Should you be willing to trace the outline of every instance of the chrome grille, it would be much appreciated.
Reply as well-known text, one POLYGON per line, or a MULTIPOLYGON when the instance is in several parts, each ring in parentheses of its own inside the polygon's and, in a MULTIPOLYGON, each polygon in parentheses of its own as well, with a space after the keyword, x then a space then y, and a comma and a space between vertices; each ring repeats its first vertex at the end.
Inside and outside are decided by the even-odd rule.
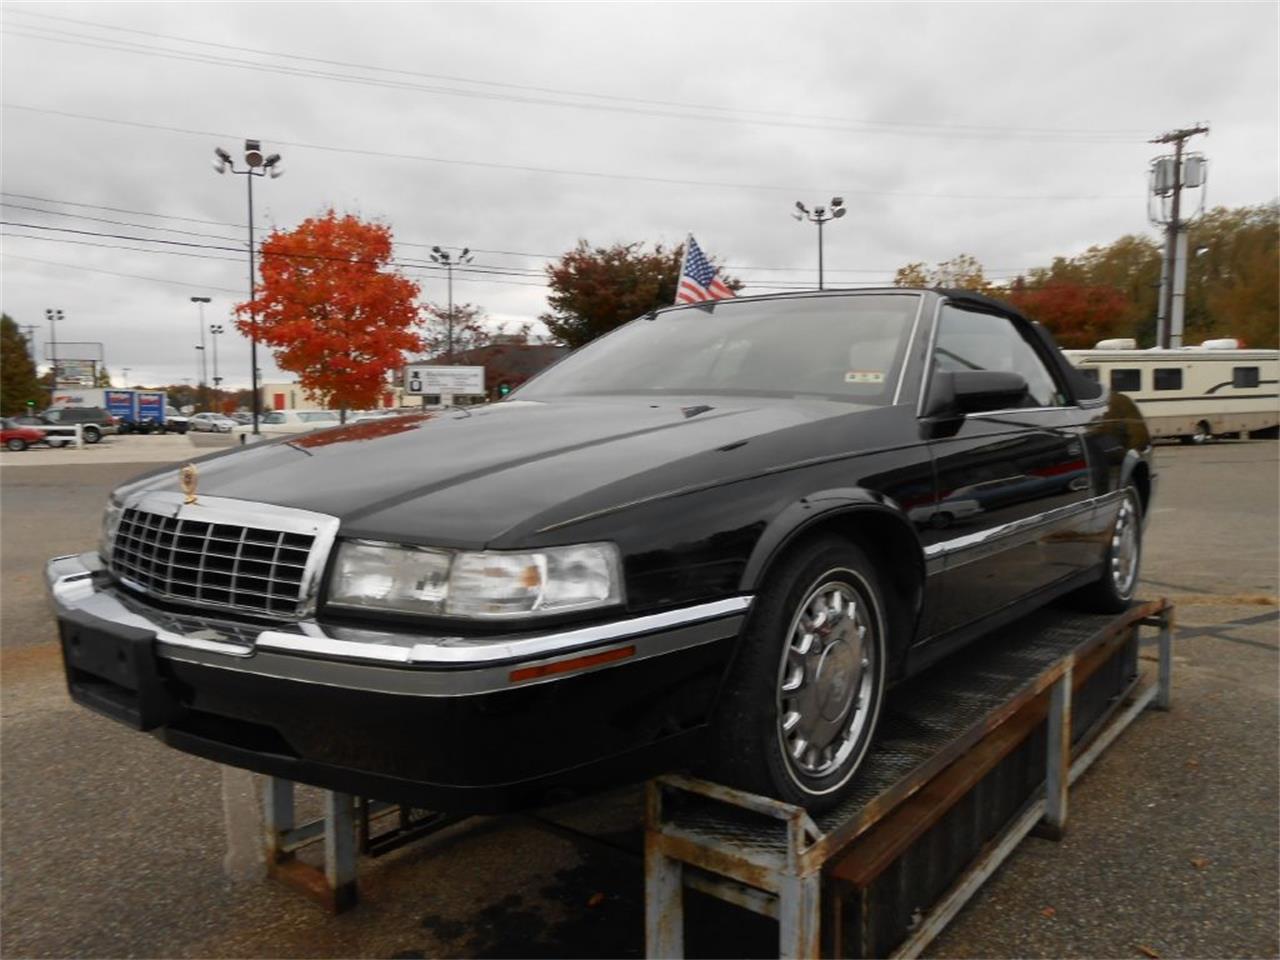
POLYGON ((309 533, 227 523, 154 512, 132 507, 124 509, 112 546, 110 567, 117 576, 153 596, 181 602, 241 610, 267 615, 297 616, 301 613, 308 589, 307 567, 317 536, 309 533))

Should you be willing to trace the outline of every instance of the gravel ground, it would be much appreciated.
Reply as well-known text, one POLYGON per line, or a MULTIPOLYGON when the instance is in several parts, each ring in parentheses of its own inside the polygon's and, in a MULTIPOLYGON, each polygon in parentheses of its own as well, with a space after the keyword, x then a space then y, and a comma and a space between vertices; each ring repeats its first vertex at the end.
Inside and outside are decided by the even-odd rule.
MULTIPOLYGON (((116 956, 639 956, 643 954, 638 790, 626 789, 540 814, 592 830, 597 841, 575 840, 531 817, 479 818, 361 867, 361 907, 332 919, 298 894, 272 882, 233 885, 222 877, 223 836, 219 769, 75 707, 66 696, 39 574, 44 557, 82 549, 96 541, 100 505, 109 487, 149 464, 102 461, 11 469, 7 458, 0 473, 3 524, 0 528, 0 818, 0 953, 7 957, 116 956)), ((1145 595, 1169 594, 1178 604, 1174 711, 1142 717, 1072 790, 1070 827, 1062 843, 1028 839, 931 948, 932 956, 1276 956, 1280 915, 1277 630, 1277 443, 1256 442, 1161 448, 1158 497, 1147 539, 1145 595)), ((693 896, 689 952, 702 956, 766 955, 775 945, 771 924, 693 896)), ((174 446, 173 460, 192 455, 174 446)))

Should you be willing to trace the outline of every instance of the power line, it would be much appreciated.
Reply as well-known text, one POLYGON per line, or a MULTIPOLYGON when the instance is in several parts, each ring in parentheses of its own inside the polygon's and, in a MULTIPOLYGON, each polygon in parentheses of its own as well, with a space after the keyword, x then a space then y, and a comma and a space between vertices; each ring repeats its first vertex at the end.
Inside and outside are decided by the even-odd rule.
POLYGON ((467 83, 494 89, 574 97, 596 102, 580 102, 435 86, 320 71, 137 43, 28 24, 7 32, 15 36, 156 57, 348 83, 453 96, 699 121, 854 131, 861 133, 965 139, 1052 141, 1070 140, 1100 143, 1134 143, 1142 136, 1138 131, 944 124, 915 121, 881 121, 750 109, 619 96, 428 73, 258 49, 31 12, 16 10, 19 15, 235 52, 453 83, 467 83), (671 109, 703 113, 671 113, 671 109))
MULTIPOLYGON (((122 246, 117 244, 42 235, 34 235, 6 232, 2 235, 8 238, 44 241, 130 252, 160 254, 234 263, 243 263, 241 257, 225 257, 191 251, 122 246)), ((473 277, 457 277, 458 282, 483 282, 514 285, 545 287, 548 283, 523 280, 498 279, 502 277, 525 275, 481 268, 467 268, 466 272, 480 275, 473 277)), ((0 225, 69 232, 105 238, 155 243, 166 243, 159 240, 85 231, 68 231, 64 228, 0 221, 0 225)), ((391 260, 387 264, 407 270, 428 271, 438 276, 439 267, 391 260)), ((297 259, 324 259, 349 263, 372 262, 305 254, 266 254, 297 259)), ((170 244, 216 251, 231 249, 211 245, 191 244, 169 241, 170 244)))
MULTIPOLYGON (((35 258, 11 253, 7 251, 0 251, 0 257, 107 275, 140 280, 229 293, 238 295, 243 293, 241 289, 224 288, 159 277, 141 275, 109 270, 72 263, 35 258)), ((40 237, 31 239, 53 239, 40 237)))
POLYGON ((221 235, 195 231, 189 231, 171 227, 142 224, 133 222, 46 209, 30 205, 16 204, 6 201, 0 201, 0 206, 12 209, 17 209, 80 220, 151 230, 161 231, 183 235, 222 240, 230 242, 239 242, 234 238, 221 235))
MULTIPOLYGON (((617 181, 643 182, 665 185, 764 191, 772 193, 802 191, 811 187, 785 186, 671 178, 502 163, 490 161, 466 160, 293 141, 273 138, 273 143, 296 148, 351 155, 528 173, 617 181)), ((990 195, 934 194, 847 189, 834 191, 846 196, 870 196, 921 199, 989 201, 1095 201, 1100 200, 1133 202, 1135 197, 1128 195, 990 195)), ((235 134, 90 115, 5 102, 3 108, 45 115, 209 138, 234 139, 235 134)))

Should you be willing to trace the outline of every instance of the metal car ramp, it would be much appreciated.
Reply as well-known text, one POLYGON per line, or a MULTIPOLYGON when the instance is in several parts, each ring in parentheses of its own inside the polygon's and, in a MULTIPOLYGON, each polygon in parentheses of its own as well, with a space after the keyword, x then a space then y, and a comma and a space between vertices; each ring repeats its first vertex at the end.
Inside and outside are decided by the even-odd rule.
POLYGON ((684 890, 690 887, 779 921, 779 956, 917 956, 1030 831, 1058 838, 1067 823, 1068 787, 1148 705, 1170 708, 1172 605, 1159 600, 1138 605, 1118 616, 1078 614, 1054 606, 999 630, 890 693, 873 745, 856 777, 851 797, 833 810, 813 817, 798 807, 684 776, 660 776, 647 786, 645 855, 646 949, 649 958, 683 957, 684 890), (1144 680, 1138 668, 1139 630, 1143 625, 1157 628, 1158 660, 1154 679, 1144 680))

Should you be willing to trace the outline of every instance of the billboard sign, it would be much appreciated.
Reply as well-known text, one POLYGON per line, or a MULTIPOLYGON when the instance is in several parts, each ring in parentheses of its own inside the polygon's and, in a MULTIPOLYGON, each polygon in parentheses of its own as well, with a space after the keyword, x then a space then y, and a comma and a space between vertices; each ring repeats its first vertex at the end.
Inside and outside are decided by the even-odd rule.
POLYGON ((92 360, 79 360, 58 358, 56 365, 56 383, 60 386, 82 386, 91 387, 95 385, 96 375, 96 362, 92 360))
POLYGON ((414 396, 448 394, 446 395, 485 394, 484 376, 485 368, 480 366, 438 365, 416 364, 405 367, 405 392, 414 396))

